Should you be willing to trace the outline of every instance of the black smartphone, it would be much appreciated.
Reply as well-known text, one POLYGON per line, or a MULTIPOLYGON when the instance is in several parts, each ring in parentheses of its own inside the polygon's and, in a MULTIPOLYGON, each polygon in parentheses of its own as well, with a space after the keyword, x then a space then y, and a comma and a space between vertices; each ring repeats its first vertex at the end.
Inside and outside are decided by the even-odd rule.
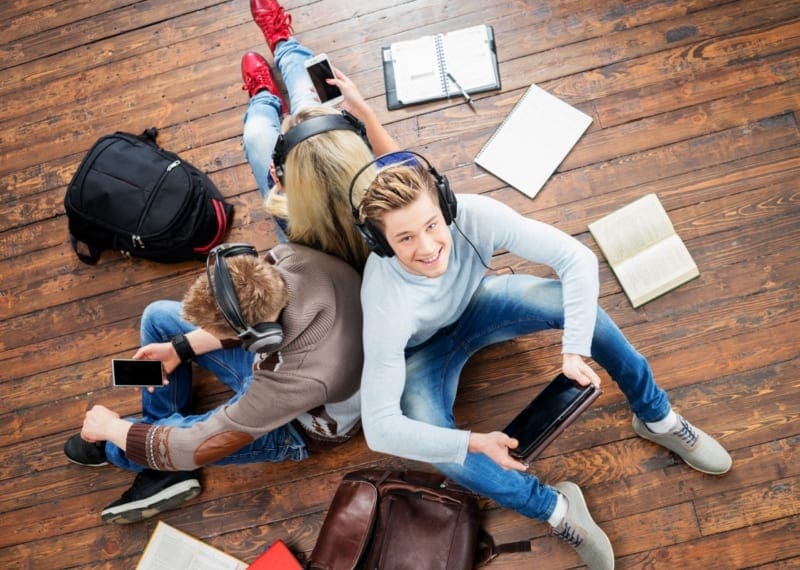
POLYGON ((127 387, 148 387, 152 386, 157 387, 163 385, 164 376, 162 362, 157 360, 112 359, 112 383, 114 386, 127 387))
POLYGON ((509 453, 515 458, 530 458, 534 452, 539 453, 581 412, 601 393, 594 385, 582 386, 560 373, 556 378, 547 385, 502 431, 520 442, 518 447, 509 453))
POLYGON ((325 105, 335 105, 343 100, 343 96, 339 88, 326 82, 326 79, 330 79, 334 78, 332 67, 327 55, 323 53, 306 60, 305 65, 314 86, 321 102, 325 105))

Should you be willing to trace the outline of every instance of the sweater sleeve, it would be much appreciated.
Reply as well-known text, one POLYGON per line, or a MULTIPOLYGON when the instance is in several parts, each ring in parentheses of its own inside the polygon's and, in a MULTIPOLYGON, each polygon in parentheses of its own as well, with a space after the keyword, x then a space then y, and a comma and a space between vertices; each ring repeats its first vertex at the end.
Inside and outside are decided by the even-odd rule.
POLYGON ((562 287, 564 318, 564 326, 562 338, 562 352, 591 356, 591 345, 597 313, 597 302, 599 291, 598 261, 593 252, 570 235, 548 224, 524 217, 503 203, 483 196, 467 196, 466 224, 472 224, 480 236, 482 232, 490 231, 492 235, 489 240, 495 250, 503 248, 530 261, 550 266, 559 277, 562 287))
POLYGON ((257 371, 250 386, 241 398, 231 404, 221 406, 206 418, 186 427, 169 426, 169 419, 150 424, 144 423, 134 424, 129 431, 126 443, 126 456, 137 463, 159 470, 192 470, 220 459, 240 449, 266 433, 289 422, 300 414, 325 403, 327 399, 325 385, 318 380, 285 373, 278 373, 271 371, 257 371))

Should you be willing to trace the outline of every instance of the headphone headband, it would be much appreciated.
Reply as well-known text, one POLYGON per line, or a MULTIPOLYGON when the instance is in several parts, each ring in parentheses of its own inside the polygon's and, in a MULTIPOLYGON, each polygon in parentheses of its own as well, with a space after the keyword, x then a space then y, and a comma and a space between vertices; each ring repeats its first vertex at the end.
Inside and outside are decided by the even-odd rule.
POLYGON ((307 139, 329 131, 342 130, 348 130, 356 133, 369 145, 364 124, 349 112, 343 110, 339 113, 316 116, 303 121, 294 126, 285 133, 279 136, 273 151, 272 159, 279 179, 283 184, 284 165, 290 151, 297 145, 307 139))
POLYGON ((206 269, 209 288, 220 312, 228 324, 236 333, 245 348, 253 352, 270 352, 278 348, 283 340, 283 334, 282 327, 277 323, 268 322, 255 324, 251 326, 247 324, 241 311, 239 300, 225 258, 241 255, 249 255, 257 257, 257 250, 252 245, 241 243, 225 243, 217 246, 211 250, 206 261, 206 269), (214 262, 212 271, 212 258, 214 262))

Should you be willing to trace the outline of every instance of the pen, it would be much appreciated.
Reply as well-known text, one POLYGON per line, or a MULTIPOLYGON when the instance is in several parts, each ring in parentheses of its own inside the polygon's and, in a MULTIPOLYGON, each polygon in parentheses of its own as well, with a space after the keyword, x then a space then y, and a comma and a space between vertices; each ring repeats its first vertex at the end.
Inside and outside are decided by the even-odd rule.
POLYGON ((470 96, 458 82, 452 74, 448 71, 446 75, 453 83, 459 90, 469 106, 474 109, 472 99, 470 96))

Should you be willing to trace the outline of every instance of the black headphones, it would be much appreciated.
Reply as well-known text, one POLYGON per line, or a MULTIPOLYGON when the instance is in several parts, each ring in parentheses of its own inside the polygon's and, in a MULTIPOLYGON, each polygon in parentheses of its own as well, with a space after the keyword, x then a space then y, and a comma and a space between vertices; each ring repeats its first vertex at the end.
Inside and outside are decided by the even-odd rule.
POLYGON ((257 256, 257 250, 252 245, 240 243, 220 244, 212 249, 208 256, 206 268, 209 286, 219 310, 229 325, 237 334, 244 348, 252 352, 261 353, 272 352, 281 346, 283 339, 283 331, 281 325, 275 322, 264 322, 255 324, 251 326, 246 323, 241 311, 239 301, 226 263, 225 258, 241 255, 257 256), (216 260, 212 268, 212 257, 216 260))
POLYGON ((284 134, 279 135, 273 153, 272 158, 278 178, 283 185, 284 181, 284 164, 291 149, 304 140, 329 131, 338 130, 351 130, 360 136, 369 147, 365 125, 349 112, 343 110, 340 114, 329 114, 313 117, 297 124, 284 134))
MULTIPOLYGON (((413 155, 421 159, 425 163, 427 170, 434 178, 439 204, 446 224, 450 225, 455 219, 457 212, 457 201, 446 176, 440 174, 423 155, 415 151, 396 151, 379 156, 362 167, 352 179, 349 189, 349 199, 356 228, 371 251, 382 257, 394 257, 394 252, 388 243, 383 232, 368 219, 360 221, 359 209, 353 202, 353 189, 357 179, 367 168, 391 155, 413 155)), ((406 159, 402 162, 411 162, 406 159)), ((417 164, 414 160, 412 164, 417 164)))

